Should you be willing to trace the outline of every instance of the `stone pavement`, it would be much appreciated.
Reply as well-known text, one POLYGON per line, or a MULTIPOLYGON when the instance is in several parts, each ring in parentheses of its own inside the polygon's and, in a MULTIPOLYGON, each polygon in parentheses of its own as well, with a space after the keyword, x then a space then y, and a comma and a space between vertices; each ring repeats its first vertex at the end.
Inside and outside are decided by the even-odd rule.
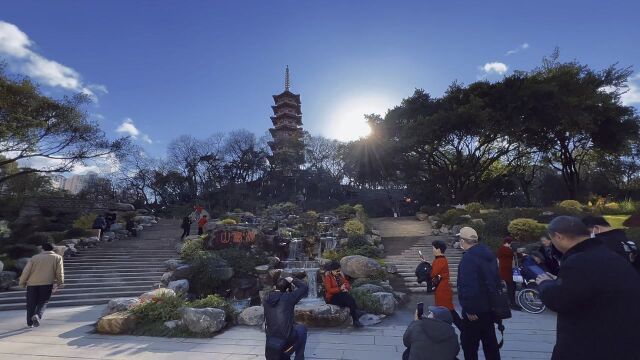
MULTIPOLYGON (((194 360, 200 359, 231 360, 264 359, 264 334, 257 328, 236 326, 212 338, 200 339, 143 337, 139 336, 106 336, 93 333, 93 325, 105 305, 58 308, 49 309, 41 327, 32 329, 25 328, 24 311, 0 311, 0 359, 14 360, 33 359, 185 359, 194 360)), ((306 353, 306 359, 347 359, 386 360, 400 359, 403 351, 402 336, 411 316, 411 310, 404 310, 384 320, 382 324, 361 329, 344 328, 326 329, 310 329, 306 353)), ((555 337, 555 315, 551 313, 536 315, 516 313, 513 319, 506 321, 507 330, 502 359, 549 359, 555 337)))

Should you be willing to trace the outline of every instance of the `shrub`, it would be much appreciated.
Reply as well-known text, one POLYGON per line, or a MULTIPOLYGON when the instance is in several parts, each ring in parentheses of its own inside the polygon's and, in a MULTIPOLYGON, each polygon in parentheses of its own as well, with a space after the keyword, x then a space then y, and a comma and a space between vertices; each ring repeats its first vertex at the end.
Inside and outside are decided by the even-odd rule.
POLYGON ((537 221, 532 219, 520 218, 521 219, 516 219, 510 222, 508 226, 508 230, 511 235, 516 240, 521 242, 528 243, 538 241, 540 237, 546 230, 546 226, 537 222, 537 221))
POLYGON ((186 261, 190 262, 196 258, 199 254, 201 252, 204 250, 203 237, 198 238, 185 241, 181 251, 181 258, 186 261))
POLYGON ((343 254, 344 254, 341 258, 345 256, 355 255, 359 255, 371 258, 378 258, 382 256, 382 251, 376 247, 372 245, 364 245, 364 246, 353 248, 348 247, 342 250, 343 254))
POLYGON ((233 316, 234 310, 231 304, 219 295, 213 294, 201 299, 195 300, 187 304, 187 306, 195 308, 216 308, 225 311, 227 322, 233 316))
POLYGON ((237 221, 233 219, 229 218, 226 218, 221 221, 222 224, 227 225, 236 225, 237 223, 237 221))
POLYGON ((474 214, 481 213, 479 212, 483 209, 483 205, 481 203, 477 202, 473 202, 471 203, 470 203, 465 206, 465 210, 469 212, 470 214, 474 214))
POLYGON ((429 212, 429 207, 424 205, 422 206, 420 206, 419 210, 421 213, 428 214, 429 212))
POLYGON ((191 261, 190 286, 195 293, 202 294, 210 294, 216 292, 222 284, 222 280, 214 276, 216 269, 222 266, 225 266, 225 261, 214 253, 200 250, 191 261))
POLYGON ((28 236, 23 240, 24 243, 37 246, 40 246, 46 243, 50 243, 54 241, 53 240, 51 236, 47 233, 38 232, 28 236))
POLYGON ((144 323, 157 322, 163 322, 171 320, 176 320, 180 318, 179 309, 185 305, 185 301, 181 297, 164 294, 154 298, 150 301, 146 302, 134 307, 130 310, 133 314, 137 315, 140 321, 144 323))
POLYGON ((266 211, 267 214, 275 214, 280 213, 286 216, 290 215, 295 214, 299 211, 298 206, 290 202, 284 202, 286 203, 281 203, 273 205, 267 208, 266 211))
POLYGON ((235 276, 252 275, 255 273, 255 267, 267 263, 265 255, 256 255, 242 249, 236 248, 226 248, 228 249, 217 250, 215 254, 226 261, 227 265, 233 268, 235 276))
POLYGON ((25 257, 30 257, 38 253, 38 251, 35 245, 23 244, 15 244, 17 245, 10 246, 6 249, 6 253, 9 258, 13 259, 17 259, 25 257))
POLYGON ((377 314, 381 313, 382 309, 380 304, 375 297, 374 297, 363 289, 353 288, 350 293, 355 300, 357 305, 359 309, 364 310, 365 312, 377 314))
POLYGON ((332 261, 340 261, 341 258, 345 256, 343 252, 335 250, 325 250, 322 255, 322 258, 328 259, 332 261))
POLYGON ((509 234, 508 229, 509 224, 512 219, 508 214, 500 212, 488 214, 484 220, 485 223, 482 231, 480 237, 482 239, 486 238, 495 237, 501 238, 509 234))
POLYGON ((363 285, 367 284, 371 284, 380 286, 380 281, 371 279, 369 278, 359 278, 352 281, 351 284, 352 288, 356 288, 363 285))
POLYGON ((619 211, 620 209, 620 204, 619 204, 616 202, 610 202, 605 205, 605 209, 613 211, 619 211))
POLYGON ((67 238, 78 238, 87 237, 92 235, 91 231, 87 229, 77 228, 74 228, 67 230, 65 234, 67 238))
POLYGON ((345 219, 347 219, 355 215, 356 215, 356 211, 354 207, 348 204, 343 204, 334 210, 334 212, 338 218, 345 219))
POLYGON ((620 212, 624 214, 633 214, 637 209, 636 204, 633 200, 628 199, 621 202, 620 203, 620 212))
POLYGON ((349 238, 353 238, 360 237, 364 236, 365 230, 364 224, 362 222, 357 219, 352 219, 348 221, 345 224, 343 228, 349 238))
POLYGON ((239 208, 236 208, 232 211, 235 213, 242 213, 243 211, 243 210, 239 208))
POLYGON ((439 216, 441 222, 446 225, 453 226, 451 225, 456 225, 456 221, 460 221, 460 217, 464 215, 468 215, 467 211, 463 209, 449 209, 444 213, 439 216))
POLYGON ((583 207, 578 201, 574 200, 564 200, 558 204, 558 206, 561 210, 565 211, 570 214, 578 214, 582 211, 583 207))
POLYGON ((637 213, 633 214, 627 219, 623 222, 623 225, 626 227, 632 228, 633 227, 640 227, 640 213, 637 213))
POLYGON ((83 215, 78 218, 73 222, 73 226, 74 228, 85 229, 91 229, 95 220, 97 216, 96 214, 91 213, 89 214, 83 215))

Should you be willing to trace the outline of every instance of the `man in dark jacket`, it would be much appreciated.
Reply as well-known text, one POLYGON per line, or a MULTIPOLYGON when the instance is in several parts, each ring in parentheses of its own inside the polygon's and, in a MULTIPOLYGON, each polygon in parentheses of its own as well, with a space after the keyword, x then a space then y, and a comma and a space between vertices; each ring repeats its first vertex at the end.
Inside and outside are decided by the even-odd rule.
POLYGON ((294 324, 294 307, 308 292, 308 286, 304 281, 289 277, 285 278, 280 278, 276 283, 276 289, 268 294, 265 298, 263 303, 266 326, 266 341, 265 356, 267 360, 278 360, 289 359, 292 352, 295 351, 295 360, 304 360, 304 353, 307 335, 307 331, 304 325, 294 324))
POLYGON ((426 318, 418 318, 416 312, 416 320, 411 323, 406 330, 403 337, 403 343, 407 348, 403 355, 403 360, 451 360, 455 359, 460 349, 457 336, 452 325, 453 319, 451 312, 446 307, 438 306, 429 307, 429 313, 426 318))
POLYGON ((628 261, 635 267, 637 271, 640 271, 640 260, 637 259, 637 255, 638 251, 635 243, 627 238, 626 233, 621 229, 616 229, 612 227, 605 218, 597 216, 588 216, 582 219, 582 221, 591 232, 591 236, 601 240, 604 245, 624 258, 628 261))
POLYGON ((560 268, 559 277, 555 280, 549 275, 541 275, 537 278, 541 299, 546 306, 557 313, 557 325, 556 344, 552 355, 552 360, 572 360, 609 359, 624 360, 639 359, 638 344, 640 344, 640 334, 637 330, 640 323, 640 309, 637 305, 640 301, 640 275, 628 265, 628 261, 613 253, 598 238, 590 238, 590 231, 577 217, 561 216, 554 219, 549 225, 548 230, 554 245, 563 255, 560 268))
POLYGON ((478 244, 478 236, 475 230, 469 227, 463 227, 458 235, 460 239, 460 245, 465 252, 459 265, 457 279, 458 296, 462 311, 461 343, 464 354, 466 360, 478 360, 478 349, 481 341, 486 360, 500 360, 500 354, 494 326, 494 318, 492 313, 490 299, 492 294, 497 293, 501 285, 498 271, 497 260, 492 251, 484 244, 478 244))

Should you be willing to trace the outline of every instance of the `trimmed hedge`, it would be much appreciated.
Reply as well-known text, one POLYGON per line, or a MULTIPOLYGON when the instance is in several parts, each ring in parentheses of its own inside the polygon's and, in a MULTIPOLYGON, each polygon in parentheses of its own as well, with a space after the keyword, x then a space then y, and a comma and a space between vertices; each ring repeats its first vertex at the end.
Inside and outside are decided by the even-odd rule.
POLYGON ((521 218, 519 219, 515 219, 509 223, 508 227, 508 231, 514 239, 520 242, 527 243, 538 241, 540 237, 546 230, 546 226, 537 222, 536 220, 532 219, 521 218))

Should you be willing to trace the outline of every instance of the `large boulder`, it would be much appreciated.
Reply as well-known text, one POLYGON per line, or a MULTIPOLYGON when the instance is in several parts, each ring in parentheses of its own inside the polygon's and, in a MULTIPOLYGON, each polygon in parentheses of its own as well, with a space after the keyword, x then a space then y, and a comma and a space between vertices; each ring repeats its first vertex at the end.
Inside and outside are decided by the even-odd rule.
POLYGON ((425 221, 428 220, 429 216, 428 214, 420 212, 417 212, 416 215, 417 220, 421 221, 425 221))
POLYGON ((134 329, 136 325, 137 320, 136 316, 126 311, 118 312, 100 318, 96 326, 97 332, 101 334, 124 334, 128 333, 134 329))
POLYGON ((349 309, 345 307, 341 307, 334 305, 320 303, 318 304, 303 304, 295 306, 295 321, 302 324, 313 327, 333 327, 340 326, 346 322, 350 318, 349 309))
POLYGON ((14 283, 17 278, 17 273, 12 271, 1 271, 0 274, 0 290, 7 290, 12 287, 14 283))
POLYGON ((135 297, 124 297, 118 298, 111 299, 108 303, 106 308, 103 313, 103 316, 109 315, 118 312, 126 311, 140 304, 141 302, 139 298, 135 297))
POLYGON ((344 274, 349 276, 353 278, 365 278, 379 273, 382 268, 380 264, 375 260, 364 256, 358 255, 353 255, 344 257, 340 261, 341 269, 344 274))
POLYGON ((20 258, 15 261, 14 266, 20 271, 18 272, 22 272, 25 268, 30 259, 31 258, 22 257, 24 258, 20 258))
POLYGON ((242 325, 257 326, 261 325, 264 321, 264 308, 261 306, 253 306, 243 310, 238 317, 238 323, 242 325))
POLYGON ((173 272, 171 271, 163 273, 163 274, 161 278, 161 284, 165 285, 165 286, 169 284, 169 283, 173 277, 173 272))
POLYGON ((397 301, 392 293, 384 292, 377 292, 372 294, 371 294, 379 305, 380 312, 386 315, 390 315, 394 313, 396 307, 397 301))
POLYGON ((190 277, 191 273, 191 268, 193 268, 189 265, 183 265, 173 270, 173 275, 171 279, 172 281, 184 279, 188 279, 190 277))
POLYGON ((384 291, 383 287, 373 284, 365 284, 358 287, 356 288, 371 294, 378 292, 384 292, 384 291))
POLYGON ((160 288, 145 293, 140 296, 140 300, 141 302, 145 302, 153 300, 155 298, 162 296, 176 296, 175 292, 173 290, 165 288, 160 288))
POLYGON ((115 223, 110 226, 110 231, 115 232, 122 230, 125 228, 123 224, 119 223, 115 223))
POLYGON ((233 268, 226 266, 222 266, 224 267, 219 267, 210 269, 210 275, 223 281, 224 281, 228 280, 232 278, 234 274, 234 272, 233 268))
POLYGON ((381 322, 381 318, 379 316, 372 314, 363 314, 359 319, 360 323, 365 326, 369 326, 377 324, 381 322))
POLYGON ((226 325, 225 320, 225 311, 215 308, 204 308, 198 309, 185 307, 180 309, 181 321, 190 331, 200 334, 211 334, 219 331, 226 325))
POLYGON ((181 266, 185 265, 185 264, 182 260, 178 259, 169 259, 164 262, 165 267, 167 271, 174 271, 181 266))
POLYGON ((186 279, 180 279, 182 280, 178 280, 169 282, 167 288, 172 290, 176 293, 186 294, 188 292, 189 288, 189 281, 186 279))
POLYGON ((135 208, 133 204, 125 203, 112 203, 109 208, 111 209, 109 210, 124 211, 135 211, 135 208))

